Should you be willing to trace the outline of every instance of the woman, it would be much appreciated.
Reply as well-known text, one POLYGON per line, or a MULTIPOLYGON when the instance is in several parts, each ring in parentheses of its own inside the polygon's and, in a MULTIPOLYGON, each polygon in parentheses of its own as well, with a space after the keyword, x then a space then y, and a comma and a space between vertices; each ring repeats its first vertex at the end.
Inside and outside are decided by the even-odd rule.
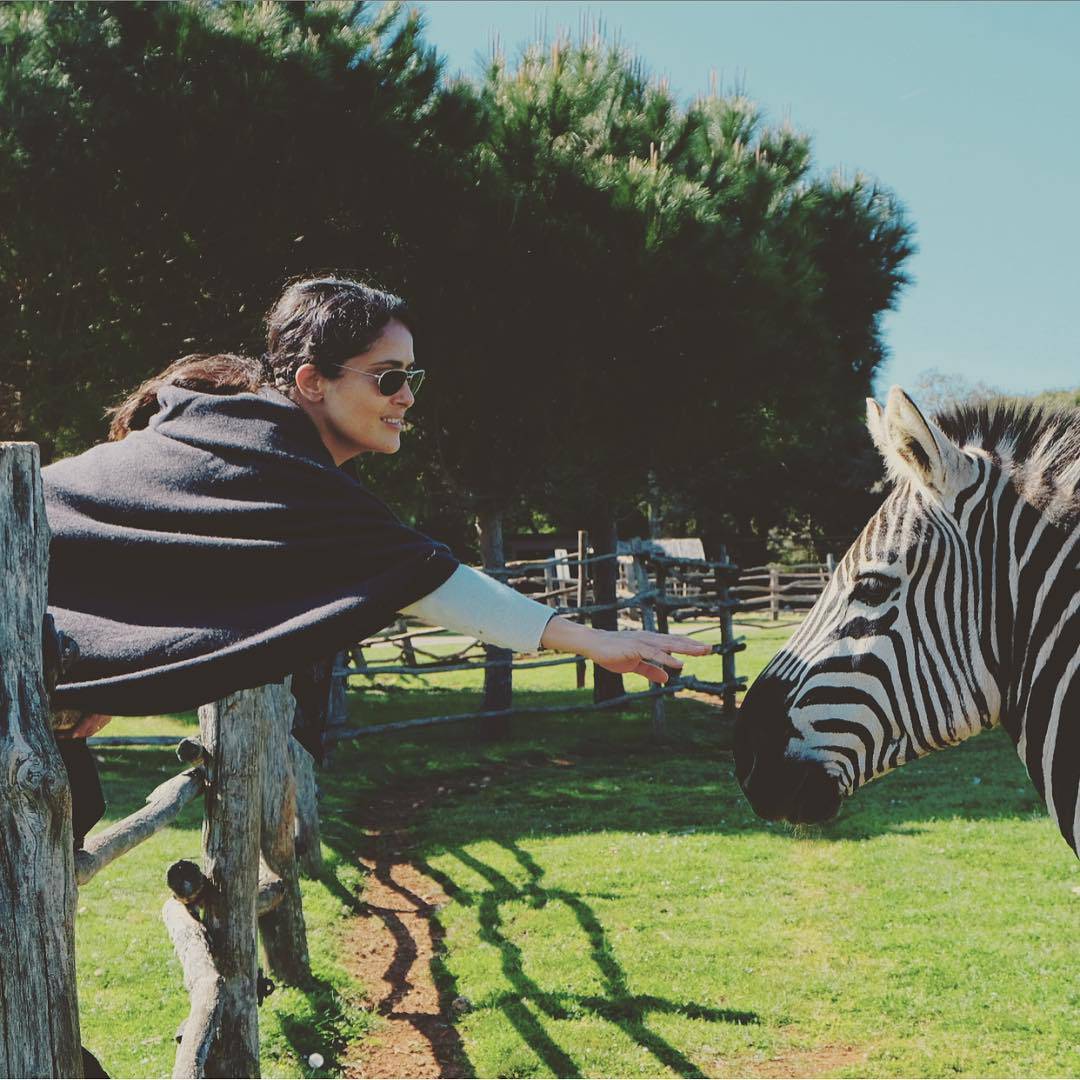
POLYGON ((54 707, 80 713, 72 737, 92 735, 114 714, 143 715, 191 708, 246 686, 261 685, 377 631, 400 611, 517 651, 547 649, 580 654, 609 670, 666 682, 665 668, 682 668, 675 652, 704 656, 710 647, 684 637, 635 631, 612 632, 583 627, 455 560, 446 547, 403 525, 380 500, 338 467, 361 453, 395 453, 424 372, 415 365, 410 313, 402 299, 353 281, 328 278, 291 284, 267 317, 267 352, 261 361, 230 355, 185 357, 146 383, 114 411, 109 442, 43 469, 47 512, 53 535, 50 557, 50 610, 58 629, 73 638, 80 652, 53 696, 54 707))

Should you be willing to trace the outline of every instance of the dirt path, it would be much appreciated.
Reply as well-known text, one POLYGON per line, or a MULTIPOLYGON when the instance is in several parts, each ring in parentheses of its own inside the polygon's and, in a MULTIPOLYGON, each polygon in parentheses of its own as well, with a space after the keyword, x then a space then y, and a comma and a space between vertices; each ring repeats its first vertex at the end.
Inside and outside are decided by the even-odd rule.
MULTIPOLYGON (((344 943, 344 964, 369 991, 371 1006, 383 1021, 377 1031, 342 1054, 343 1075, 352 1078, 462 1078, 474 1075, 455 1025, 453 1002, 437 990, 431 965, 443 948, 443 935, 435 914, 448 899, 441 886, 410 862, 411 825, 434 800, 430 787, 398 787, 369 802, 362 821, 367 835, 356 857, 369 873, 359 912, 344 943)), ((754 1056, 701 1063, 709 1075, 778 1078, 820 1077, 864 1064, 869 1050, 848 1045, 825 1045, 766 1058, 754 1056)), ((505 774, 510 769, 486 767, 484 776, 458 776, 438 788, 435 798, 453 795, 455 788, 486 786, 494 774, 505 774)), ((546 758, 548 764, 571 765, 566 759, 546 758)))
POLYGON ((468 1061, 452 1019, 452 1003, 442 1000, 433 980, 432 960, 441 950, 442 933, 433 915, 447 899, 438 885, 410 863, 403 851, 409 840, 409 824, 422 804, 418 796, 398 788, 390 798, 375 801, 368 809, 367 838, 358 860, 369 872, 360 915, 346 940, 345 964, 371 992, 371 1005, 384 1021, 373 1035, 348 1050, 343 1059, 345 1077, 469 1077, 468 1061))

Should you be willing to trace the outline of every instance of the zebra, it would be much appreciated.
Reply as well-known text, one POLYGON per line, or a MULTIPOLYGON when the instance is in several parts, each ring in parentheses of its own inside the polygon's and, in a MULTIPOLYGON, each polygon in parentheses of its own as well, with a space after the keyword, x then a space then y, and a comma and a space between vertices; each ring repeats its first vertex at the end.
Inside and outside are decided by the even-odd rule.
POLYGON ((929 420, 899 387, 892 388, 884 408, 867 400, 868 428, 893 482, 892 490, 845 556, 806 620, 750 688, 736 720, 735 776, 755 811, 765 818, 812 824, 835 817, 843 799, 867 782, 907 762, 999 724, 1008 732, 1049 812, 1075 853, 1080 833, 1080 409, 1050 409, 1003 399, 953 408, 929 420))

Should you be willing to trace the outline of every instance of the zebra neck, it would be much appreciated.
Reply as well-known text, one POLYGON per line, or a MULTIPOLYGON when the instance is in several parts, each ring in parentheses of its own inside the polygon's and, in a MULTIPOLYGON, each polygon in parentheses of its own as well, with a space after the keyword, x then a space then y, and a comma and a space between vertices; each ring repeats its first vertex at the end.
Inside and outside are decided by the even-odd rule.
POLYGON ((1013 619, 1008 661, 1002 672, 1007 681, 1003 698, 1002 723, 1014 740, 1019 755, 1050 813, 1075 852, 1080 834, 1080 602, 1080 528, 1064 530, 1043 518, 1029 505, 1021 502, 1011 516, 1008 603, 1001 606, 1013 619))

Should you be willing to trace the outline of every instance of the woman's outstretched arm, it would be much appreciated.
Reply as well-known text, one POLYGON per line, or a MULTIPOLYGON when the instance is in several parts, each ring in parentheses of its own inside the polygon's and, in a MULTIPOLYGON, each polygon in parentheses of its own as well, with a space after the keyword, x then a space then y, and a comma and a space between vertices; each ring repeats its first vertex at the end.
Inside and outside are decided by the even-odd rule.
POLYGON ((606 631, 585 626, 553 614, 552 609, 483 574, 462 564, 444 584, 403 611, 431 623, 474 636, 487 643, 521 652, 532 652, 542 647, 557 651, 582 655, 614 673, 637 673, 654 682, 665 683, 668 677, 662 666, 680 669, 683 663, 673 654, 708 655, 712 647, 687 637, 638 631, 606 631))

